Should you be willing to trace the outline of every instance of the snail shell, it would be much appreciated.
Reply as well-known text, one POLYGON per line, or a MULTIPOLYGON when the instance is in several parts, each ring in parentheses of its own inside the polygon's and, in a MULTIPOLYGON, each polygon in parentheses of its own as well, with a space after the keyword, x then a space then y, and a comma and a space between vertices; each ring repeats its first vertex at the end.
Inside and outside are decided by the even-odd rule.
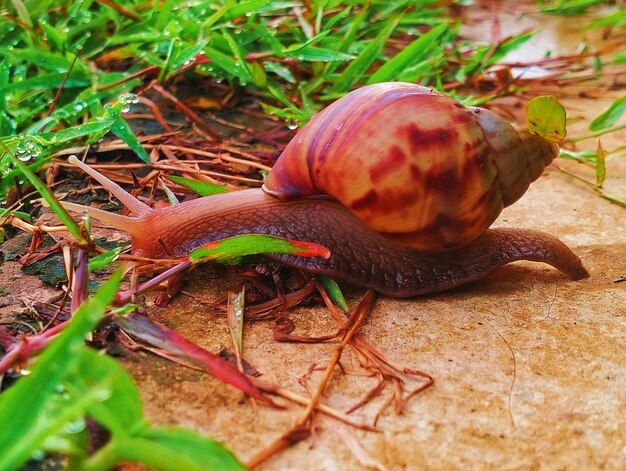
POLYGON ((484 232, 504 209, 523 195, 530 183, 539 177, 558 152, 556 145, 526 131, 517 131, 506 121, 488 110, 464 106, 445 95, 418 85, 394 82, 369 85, 350 93, 323 110, 304 126, 280 156, 263 186, 265 192, 282 200, 315 195, 329 195, 348 208, 366 225, 399 243, 426 251, 444 251, 464 246, 484 232))

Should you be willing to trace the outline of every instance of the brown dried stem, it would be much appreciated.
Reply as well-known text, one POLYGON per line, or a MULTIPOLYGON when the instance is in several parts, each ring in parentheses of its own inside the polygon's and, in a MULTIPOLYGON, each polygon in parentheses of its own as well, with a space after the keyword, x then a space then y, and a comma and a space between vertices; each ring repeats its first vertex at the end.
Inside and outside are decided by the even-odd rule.
POLYGON ((345 348, 350 342, 359 328, 374 302, 376 297, 374 291, 368 290, 360 302, 353 310, 348 320, 346 333, 342 341, 335 350, 327 366, 324 376, 315 393, 309 402, 305 411, 291 430, 284 434, 265 448, 252 457, 247 463, 248 467, 253 468, 264 462, 275 454, 310 436, 310 428, 306 426, 310 419, 314 410, 318 409, 320 404, 320 399, 328 384, 332 375, 333 370, 338 363, 345 348))

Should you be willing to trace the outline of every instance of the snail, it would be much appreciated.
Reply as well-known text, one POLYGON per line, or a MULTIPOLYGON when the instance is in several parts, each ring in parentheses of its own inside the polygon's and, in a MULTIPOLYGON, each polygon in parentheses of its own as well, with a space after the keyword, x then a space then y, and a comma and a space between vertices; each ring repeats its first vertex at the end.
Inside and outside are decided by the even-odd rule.
POLYGON ((278 159, 261 189, 249 189, 195 199, 170 207, 152 209, 73 156, 70 160, 112 192, 129 210, 132 216, 124 216, 65 202, 66 209, 88 212, 95 218, 131 234, 133 255, 155 258, 168 257, 164 245, 177 256, 183 256, 202 244, 240 234, 258 233, 319 243, 331 251, 330 258, 269 254, 273 258, 294 267, 372 289, 391 297, 408 297, 444 290, 484 277, 502 265, 519 259, 548 263, 576 281, 589 275, 578 258, 566 245, 551 235, 531 230, 507 228, 488 229, 503 209, 519 199, 557 154, 558 146, 526 131, 518 131, 497 115, 485 109, 466 107, 447 96, 418 85, 393 82, 366 86, 350 93, 321 111, 295 135, 278 159))

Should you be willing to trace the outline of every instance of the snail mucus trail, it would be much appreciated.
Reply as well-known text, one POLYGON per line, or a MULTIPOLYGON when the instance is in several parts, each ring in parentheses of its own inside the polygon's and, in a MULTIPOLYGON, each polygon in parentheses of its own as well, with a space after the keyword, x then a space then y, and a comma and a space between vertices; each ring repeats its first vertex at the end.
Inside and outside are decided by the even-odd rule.
POLYGON ((547 263, 575 280, 589 276, 578 257, 560 240, 542 232, 516 228, 487 229, 505 207, 517 200, 557 154, 557 146, 525 131, 517 131, 500 117, 486 110, 465 107, 447 96, 417 85, 402 83, 381 83, 357 89, 323 110, 299 131, 280 156, 261 189, 249 189, 194 199, 174 206, 154 210, 73 156, 70 160, 99 182, 130 210, 130 217, 64 202, 69 210, 86 213, 132 235, 132 254, 154 258, 168 257, 159 239, 178 256, 183 256, 202 244, 241 234, 268 234, 289 239, 309 241, 323 245, 331 251, 330 259, 276 254, 267 255, 293 267, 371 289, 392 297, 408 297, 445 290, 483 277, 510 261, 525 260, 547 263))

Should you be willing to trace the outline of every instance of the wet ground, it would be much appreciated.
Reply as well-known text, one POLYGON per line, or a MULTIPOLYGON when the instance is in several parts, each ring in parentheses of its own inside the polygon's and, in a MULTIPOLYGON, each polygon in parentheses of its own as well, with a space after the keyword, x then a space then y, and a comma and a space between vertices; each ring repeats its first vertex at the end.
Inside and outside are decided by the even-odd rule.
MULTIPOLYGON (((401 301, 380 297, 360 332, 394 362, 433 374, 436 384, 410 401, 401 416, 388 409, 378 420, 379 432, 363 432, 318 415, 315 435, 270 459, 259 470, 366 470, 365 455, 354 451, 359 443, 376 469, 625 469, 626 463, 626 283, 613 282, 626 273, 626 210, 599 197, 591 189, 554 168, 549 168, 518 203, 504 212, 495 225, 533 228, 557 235, 579 255, 592 276, 573 283, 549 267, 525 262, 509 265, 480 282, 442 294, 401 301)), ((274 410, 245 399, 240 392, 213 379, 145 353, 127 354, 122 360, 138 381, 149 417, 157 423, 184 425, 219 438, 245 461, 293 426, 303 410, 292 404, 285 410, 274 410)), ((272 322, 247 323, 244 332, 244 356, 269 380, 304 395, 309 394, 299 382, 313 364, 325 365, 337 344, 287 344, 274 342, 272 322)), ((149 315, 213 352, 231 341, 225 318, 183 294, 167 308, 149 307, 149 315)), ((583 118, 570 125, 570 134, 582 133, 588 123, 626 90, 626 77, 618 78, 624 87, 593 98, 580 98, 578 88, 556 90, 570 114, 583 118)), ((336 372, 323 400, 341 411, 354 404, 376 384, 371 378, 336 372)), ((581 20, 548 19, 541 38, 530 45, 526 55, 556 44, 565 54, 576 50, 580 33, 573 30, 581 20)), ((299 335, 318 335, 333 332, 336 326, 324 308, 294 308, 292 315, 299 335)), ((222 279, 220 271, 198 270, 184 290, 207 299, 217 299, 237 281, 222 279)), ((626 198, 626 159, 608 161, 606 190, 626 198)), ((389 393, 389 389, 367 406, 352 414, 357 420, 370 423, 389 393)), ((7 272, 11 264, 4 264, 3 274, 15 277, 3 287, 16 296, 26 295, 25 275, 7 272)), ((602 137, 604 149, 614 149, 626 143, 626 131, 602 137)), ((592 180, 594 172, 570 161, 558 164, 592 180)), ((341 362, 346 371, 359 367, 353 351, 348 347, 341 362)), ((504 14, 508 33, 528 27, 534 18, 517 23, 504 14)), ((35 283, 27 288, 32 299, 44 296, 35 283)), ((579 148, 596 148, 595 140, 581 142, 579 148)), ((350 304, 354 304, 362 293, 350 290, 350 304)), ((322 373, 314 372, 309 383, 314 388, 322 373)))

